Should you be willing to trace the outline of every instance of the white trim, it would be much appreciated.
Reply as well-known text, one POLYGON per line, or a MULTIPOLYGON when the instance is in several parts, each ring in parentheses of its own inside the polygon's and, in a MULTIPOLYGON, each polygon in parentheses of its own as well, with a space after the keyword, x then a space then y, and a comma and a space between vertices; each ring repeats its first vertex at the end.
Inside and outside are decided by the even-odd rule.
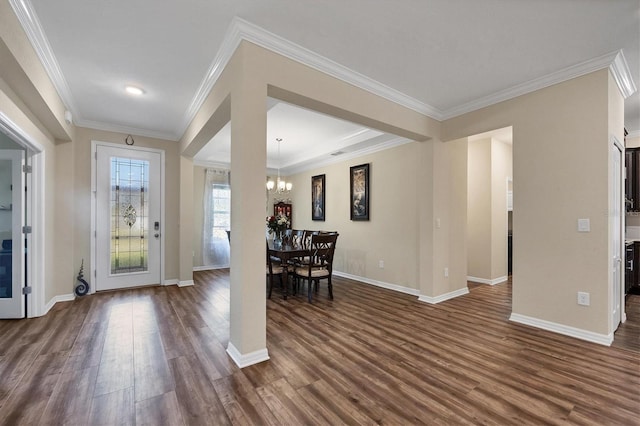
POLYGON ((51 80, 67 110, 71 111, 77 122, 79 116, 78 111, 75 107, 70 89, 60 68, 46 36, 33 7, 29 0, 8 0, 46 72, 51 80))
POLYGON ((412 288, 384 282, 375 280, 368 278, 354 275, 334 270, 333 275, 361 282, 383 288, 403 293, 412 295, 417 296, 419 295, 419 290, 412 288))
POLYGON ((0 130, 17 143, 27 149, 27 157, 31 155, 32 174, 29 185, 30 203, 26 207, 33 231, 28 238, 30 257, 27 261, 27 280, 32 289, 32 293, 26 296, 27 310, 26 314, 28 318, 42 316, 45 312, 45 246, 46 236, 45 217, 47 212, 45 202, 45 155, 44 148, 5 114, 0 111, 0 130))
POLYGON ((345 152, 343 155, 333 156, 326 154, 327 158, 323 159, 318 157, 302 162, 290 167, 281 168, 281 171, 287 175, 291 175, 318 168, 350 160, 356 158, 397 147, 414 141, 402 137, 398 137, 387 141, 358 150, 351 152, 345 152))
POLYGON ((471 281, 471 282, 483 284, 494 285, 502 283, 507 281, 508 280, 508 276, 504 276, 494 279, 487 279, 476 277, 471 276, 467 276, 467 281, 471 281))
POLYGON ((262 349, 242 355, 233 344, 229 341, 228 346, 226 351, 239 368, 244 368, 270 359, 267 348, 262 349))
POLYGON ((165 233, 166 211, 165 207, 166 191, 166 180, 165 182, 166 169, 165 150, 145 147, 138 147, 114 143, 91 140, 91 219, 90 245, 91 271, 87 274, 93 278, 93 284, 90 288, 90 293, 95 293, 96 289, 95 271, 97 266, 95 233, 96 231, 96 205, 97 201, 96 197, 97 185, 96 179, 97 163, 96 154, 98 145, 126 150, 132 150, 157 153, 160 155, 160 186, 161 184, 160 193, 161 194, 160 207, 160 283, 164 283, 165 271, 165 233))
POLYGON ((418 299, 419 301, 424 302, 431 304, 437 304, 445 301, 451 299, 468 294, 469 290, 466 286, 464 288, 447 293, 437 296, 433 297, 424 295, 420 295, 418 299))
POLYGON ((192 270, 193 271, 195 272, 200 271, 216 270, 223 269, 227 269, 231 266, 227 265, 219 265, 221 266, 215 265, 207 265, 203 266, 194 266, 192 270))
POLYGON ((29 0, 8 0, 63 102, 72 113, 77 125, 112 131, 118 131, 171 140, 178 140, 184 133, 204 102, 242 40, 245 40, 393 102, 439 121, 445 120, 568 80, 595 71, 609 67, 625 99, 637 89, 621 50, 571 66, 553 73, 443 111, 372 79, 236 16, 231 21, 219 50, 215 56, 186 111, 176 132, 173 134, 91 121, 82 119, 74 104, 72 95, 34 10, 29 0))
POLYGON ((78 118, 74 120, 74 124, 79 127, 84 127, 99 130, 129 134, 172 141, 177 141, 181 138, 173 133, 159 131, 115 124, 111 124, 102 122, 78 118))
POLYGON ((613 63, 620 51, 617 51, 574 65, 544 76, 511 87, 457 106, 447 109, 441 116, 440 121, 445 120, 508 100, 529 93, 593 72, 609 67, 613 63))
POLYGON ((192 280, 182 280, 184 281, 180 281, 177 283, 178 287, 185 287, 194 286, 194 281, 192 280))
POLYGON ((167 279, 165 280, 164 280, 162 285, 165 286, 178 285, 179 281, 178 279, 167 279))
POLYGON ((45 305, 44 310, 41 315, 46 315, 53 307, 56 303, 60 302, 64 302, 71 301, 75 300, 75 294, 71 293, 72 294, 66 294, 55 296, 45 305))
POLYGON ((613 76, 624 99, 627 98, 636 92, 637 88, 630 71, 625 57, 622 50, 619 50, 609 68, 613 76))
POLYGON ((640 128, 639 130, 631 131, 629 131, 627 137, 630 138, 640 138, 640 128))
POLYGON ((549 331, 606 346, 610 346, 613 341, 613 332, 607 335, 596 333, 581 329, 552 322, 531 317, 519 314, 512 313, 509 320, 515 322, 549 331))

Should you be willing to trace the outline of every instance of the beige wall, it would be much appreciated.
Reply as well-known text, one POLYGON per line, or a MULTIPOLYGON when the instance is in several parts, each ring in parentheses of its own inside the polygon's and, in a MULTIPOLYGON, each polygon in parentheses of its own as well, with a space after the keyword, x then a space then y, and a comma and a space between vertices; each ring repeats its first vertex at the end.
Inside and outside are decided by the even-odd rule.
POLYGON ((507 179, 512 177, 512 145, 493 139, 491 143, 492 160, 491 165, 492 172, 491 209, 491 216, 492 220, 491 229, 491 280, 501 280, 507 277, 507 251, 508 247, 507 235, 508 231, 507 214, 507 179))
POLYGON ((468 202, 467 219, 468 244, 467 249, 467 276, 488 280, 492 279, 492 162, 492 138, 485 139, 470 141, 468 145, 468 189, 467 198, 468 202))
POLYGON ((417 274, 418 226, 418 195, 420 183, 417 178, 420 141, 394 148, 346 161, 307 171, 290 177, 294 185, 292 193, 293 218, 294 228, 301 229, 339 231, 339 237, 333 267, 338 271, 361 277, 419 290, 417 274), (370 164, 370 221, 350 221, 350 166, 370 164), (325 221, 311 221, 311 176, 325 174, 326 184, 325 221), (379 268, 379 261, 384 261, 384 268, 379 268))
MULTIPOLYGON (((127 135, 119 133, 83 128, 78 127, 72 144, 73 148, 74 164, 65 170, 74 170, 74 189, 75 197, 73 205, 73 227, 75 234, 75 249, 73 253, 74 269, 76 273, 80 266, 80 262, 84 257, 85 272, 88 276, 92 268, 90 256, 91 230, 90 210, 91 206, 91 145, 92 141, 112 143, 126 147, 124 141, 127 135)), ((179 196, 179 146, 177 142, 138 136, 134 136, 135 146, 157 149, 165 151, 165 210, 164 214, 165 244, 164 262, 165 266, 165 280, 173 280, 178 279, 178 242, 179 235, 178 218, 179 196)))
POLYGON ((443 122, 443 139, 454 139, 513 125, 513 176, 514 198, 513 227, 514 260, 513 285, 513 313, 607 335, 610 331, 608 325, 610 279, 609 268, 609 231, 607 215, 601 213, 609 210, 609 127, 608 112, 609 95, 621 98, 620 93, 610 93, 608 69, 596 72, 443 122), (591 218, 591 233, 577 233, 577 218, 591 218), (591 293, 591 307, 579 306, 576 300, 578 290, 591 293))
POLYGON ((203 260, 202 247, 203 238, 204 204, 203 206, 204 199, 205 167, 194 165, 193 182, 193 266, 195 267, 204 266, 203 260))

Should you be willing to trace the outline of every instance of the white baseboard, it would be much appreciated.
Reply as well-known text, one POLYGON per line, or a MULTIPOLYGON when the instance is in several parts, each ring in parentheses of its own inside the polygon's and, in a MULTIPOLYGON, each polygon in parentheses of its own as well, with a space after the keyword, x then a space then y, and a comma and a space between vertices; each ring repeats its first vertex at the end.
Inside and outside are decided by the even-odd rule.
POLYGON ((467 281, 484 284, 493 285, 499 284, 507 281, 508 280, 508 276, 503 276, 492 280, 490 279, 478 278, 480 277, 467 276, 467 281))
POLYGON ((180 282, 176 279, 166 279, 168 280, 164 280, 163 284, 162 284, 163 286, 178 285, 178 282, 180 282))
POLYGON ((53 307, 56 303, 61 302, 71 301, 75 300, 75 295, 76 294, 72 293, 71 294, 67 294, 55 296, 45 305, 44 311, 42 314, 43 316, 47 314, 53 307))
POLYGON ((556 323, 531 317, 519 314, 512 313, 509 319, 511 321, 538 328, 579 339, 607 346, 610 346, 613 341, 613 333, 606 335, 600 334, 577 328, 556 323))
POLYGON ((383 282, 371 279, 365 277, 357 276, 342 272, 338 271, 333 271, 334 275, 354 280, 368 284, 396 291, 403 293, 413 295, 418 297, 420 293, 418 289, 407 287, 401 286, 394 284, 383 282))
POLYGON ((468 287, 464 287, 464 288, 447 293, 434 297, 423 295, 419 296, 418 300, 424 302, 431 304, 435 304, 443 302, 450 299, 464 295, 469 293, 468 287))
POLYGON ((269 360, 268 350, 266 348, 262 349, 246 354, 241 354, 233 344, 229 341, 228 346, 226 351, 236 364, 239 368, 243 368, 252 365, 265 361, 269 360))
POLYGON ((211 270, 224 269, 229 268, 229 265, 221 265, 219 266, 194 266, 192 270, 195 271, 204 271, 211 270))
POLYGON ((180 281, 177 283, 178 287, 183 287, 194 286, 194 281, 192 280, 183 280, 185 281, 180 281))

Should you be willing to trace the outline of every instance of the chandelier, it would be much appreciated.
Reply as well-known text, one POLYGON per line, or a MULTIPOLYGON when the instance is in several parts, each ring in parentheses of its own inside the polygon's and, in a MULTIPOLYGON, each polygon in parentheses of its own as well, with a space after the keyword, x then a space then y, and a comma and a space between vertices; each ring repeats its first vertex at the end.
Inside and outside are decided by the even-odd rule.
POLYGON ((278 163, 277 178, 275 182, 270 178, 267 180, 266 187, 268 191, 273 192, 277 194, 284 194, 289 192, 292 188, 292 183, 281 179, 280 172, 280 145, 282 141, 282 138, 275 138, 278 143, 278 163))

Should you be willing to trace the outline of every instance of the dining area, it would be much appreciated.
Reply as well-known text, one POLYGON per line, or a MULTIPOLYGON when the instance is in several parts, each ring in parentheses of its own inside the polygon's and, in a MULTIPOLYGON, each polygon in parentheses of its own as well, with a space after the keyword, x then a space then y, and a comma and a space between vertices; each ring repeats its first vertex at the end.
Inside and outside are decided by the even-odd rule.
POLYGON ((270 238, 266 238, 266 274, 268 290, 268 298, 272 297, 274 287, 277 283, 285 301, 289 295, 298 295, 305 286, 308 302, 312 303, 314 293, 318 295, 322 283, 327 282, 328 298, 333 301, 333 288, 332 284, 333 262, 336 245, 339 234, 334 231, 284 229, 278 231, 270 232, 270 238))

